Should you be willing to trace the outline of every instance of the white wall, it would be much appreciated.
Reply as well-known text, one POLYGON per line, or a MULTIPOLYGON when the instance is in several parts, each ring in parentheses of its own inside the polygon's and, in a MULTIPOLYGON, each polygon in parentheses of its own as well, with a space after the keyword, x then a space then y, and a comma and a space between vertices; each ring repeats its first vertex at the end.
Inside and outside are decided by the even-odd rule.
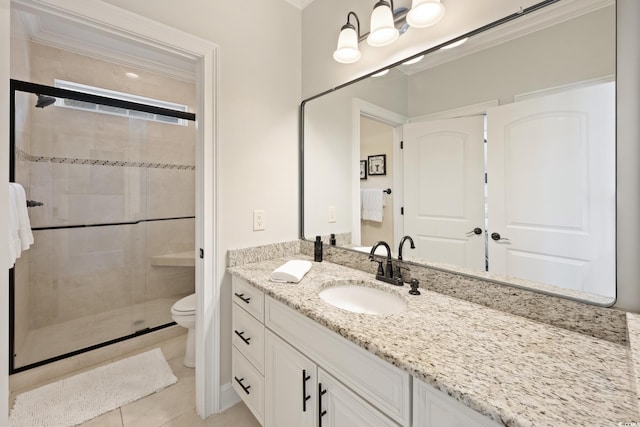
MULTIPOLYGON (((417 30, 411 29, 396 42, 390 46, 374 49, 364 43, 360 44, 362 59, 355 64, 340 64, 332 60, 332 53, 335 48, 340 27, 346 22, 347 13, 352 9, 360 16, 363 32, 368 31, 372 2, 364 0, 316 0, 303 11, 302 58, 302 94, 306 98, 354 79, 500 18, 515 12, 514 5, 528 7, 538 1, 515 2, 507 0, 494 0, 488 8, 486 2, 471 2, 467 0, 446 0, 447 14, 438 26, 417 30)), ((640 176, 638 165, 640 157, 640 124, 637 119, 640 114, 640 53, 637 48, 637 41, 640 37, 640 3, 636 0, 617 0, 617 88, 618 92, 617 179, 618 196, 617 231, 617 307, 640 312, 640 287, 637 282, 640 275, 640 265, 637 261, 640 256, 640 230, 636 220, 640 215, 640 176)), ((408 5, 408 1, 398 1, 397 6, 408 5)))
MULTIPOLYGON (((0 202, 0 206, 5 206, 8 199, 8 187, 5 183, 9 180, 8 166, 9 160, 9 91, 10 67, 8 59, 10 52, 10 0, 0 0, 0 56, 5 59, 0 62, 0 90, 0 184, 0 202)), ((6 244, 0 244, 0 386, 0 425, 5 425, 6 414, 8 414, 8 371, 9 341, 8 330, 9 326, 8 309, 8 275, 5 267, 8 263, 8 248, 6 244)), ((0 209, 0 242, 8 242, 8 228, 4 225, 8 223, 8 213, 6 209, 0 209)))

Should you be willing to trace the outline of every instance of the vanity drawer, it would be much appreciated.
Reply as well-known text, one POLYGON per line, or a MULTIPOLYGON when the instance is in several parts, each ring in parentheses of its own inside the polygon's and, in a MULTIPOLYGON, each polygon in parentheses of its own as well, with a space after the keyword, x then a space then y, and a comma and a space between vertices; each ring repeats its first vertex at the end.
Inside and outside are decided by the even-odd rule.
POLYGON ((260 423, 263 424, 264 420, 264 378, 234 346, 232 349, 232 385, 234 389, 260 423))
POLYGON ((260 373, 264 374, 264 325, 235 304, 232 311, 232 340, 233 344, 257 369, 260 373))
POLYGON ((245 310, 262 323, 264 320, 264 293, 248 284, 245 280, 233 276, 232 283, 232 299, 238 306, 245 310))
POLYGON ((265 326, 275 332, 324 369, 379 410, 402 426, 409 426, 411 419, 411 379, 410 375, 305 316, 270 297, 265 297, 265 326))

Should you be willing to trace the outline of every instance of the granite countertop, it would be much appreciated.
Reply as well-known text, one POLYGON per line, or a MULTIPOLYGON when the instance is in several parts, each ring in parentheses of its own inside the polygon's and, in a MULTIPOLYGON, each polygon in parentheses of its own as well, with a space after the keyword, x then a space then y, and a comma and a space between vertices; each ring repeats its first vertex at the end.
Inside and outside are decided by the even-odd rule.
MULTIPOLYGON (((617 426, 621 423, 640 422, 634 365, 630 348, 625 346, 513 315, 455 298, 422 289, 419 296, 408 295, 408 286, 396 287, 374 280, 371 274, 328 262, 316 263, 298 285, 268 282, 269 273, 290 259, 309 259, 301 256, 285 257, 229 268, 230 274, 244 279, 265 293, 385 360, 506 426, 617 426), (408 309, 400 314, 384 315, 355 314, 333 307, 319 298, 318 292, 335 280, 367 280, 374 286, 397 293, 408 301, 408 309)), ((637 331, 640 339, 640 326, 629 332, 637 331)), ((631 336, 632 347, 636 340, 631 336)))

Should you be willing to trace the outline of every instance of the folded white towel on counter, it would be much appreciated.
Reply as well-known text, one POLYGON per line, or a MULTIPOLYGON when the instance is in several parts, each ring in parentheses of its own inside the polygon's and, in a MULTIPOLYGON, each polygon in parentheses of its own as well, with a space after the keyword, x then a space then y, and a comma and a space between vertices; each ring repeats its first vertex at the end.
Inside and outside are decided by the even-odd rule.
POLYGON ((312 265, 312 261, 300 260, 290 260, 272 272, 270 276, 270 280, 276 282, 285 282, 298 283, 310 269, 312 265))
POLYGON ((381 188, 379 189, 361 189, 361 219, 379 222, 383 222, 383 192, 381 188))

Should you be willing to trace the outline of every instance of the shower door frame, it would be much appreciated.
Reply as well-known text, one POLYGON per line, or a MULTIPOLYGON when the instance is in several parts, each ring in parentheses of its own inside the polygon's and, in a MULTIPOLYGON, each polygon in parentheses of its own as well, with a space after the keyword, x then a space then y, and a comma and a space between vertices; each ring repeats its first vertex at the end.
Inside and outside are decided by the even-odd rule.
MULTIPOLYGON (((224 258, 219 256, 219 245, 217 241, 219 234, 219 168, 220 164, 218 134, 219 112, 219 46, 209 41, 109 4, 100 2, 79 2, 72 0, 11 0, 11 6, 34 13, 48 13, 65 20, 83 22, 92 27, 132 42, 138 43, 188 58, 193 61, 196 72, 197 113, 196 158, 196 243, 195 248, 200 254, 196 261, 196 292, 197 296, 196 317, 196 411, 200 417, 204 418, 220 411, 221 407, 228 407, 237 400, 235 393, 220 385, 220 288, 225 266, 224 258), (224 390, 224 401, 221 405, 221 395, 224 390)), ((0 373, 1 384, 8 384, 7 372, 0 373)), ((8 47, 9 42, 8 38, 0 41, 8 47)), ((10 2, 3 0, 8 7, 10 2)))
MULTIPOLYGON (((16 137, 15 132, 15 107, 16 92, 31 93, 81 101, 96 104, 166 116, 196 122, 196 114, 101 96, 23 81, 10 79, 10 120, 9 157, 9 182, 15 182, 16 137)), ((132 333, 93 345, 15 368, 15 268, 11 268, 9 273, 9 373, 13 374, 67 358, 159 330, 177 324, 172 322, 152 327, 148 327, 132 333)), ((182 217, 158 218, 112 223, 65 225, 33 228, 34 231, 42 230, 131 225, 139 224, 144 222, 170 220, 195 219, 195 215, 182 217)))

